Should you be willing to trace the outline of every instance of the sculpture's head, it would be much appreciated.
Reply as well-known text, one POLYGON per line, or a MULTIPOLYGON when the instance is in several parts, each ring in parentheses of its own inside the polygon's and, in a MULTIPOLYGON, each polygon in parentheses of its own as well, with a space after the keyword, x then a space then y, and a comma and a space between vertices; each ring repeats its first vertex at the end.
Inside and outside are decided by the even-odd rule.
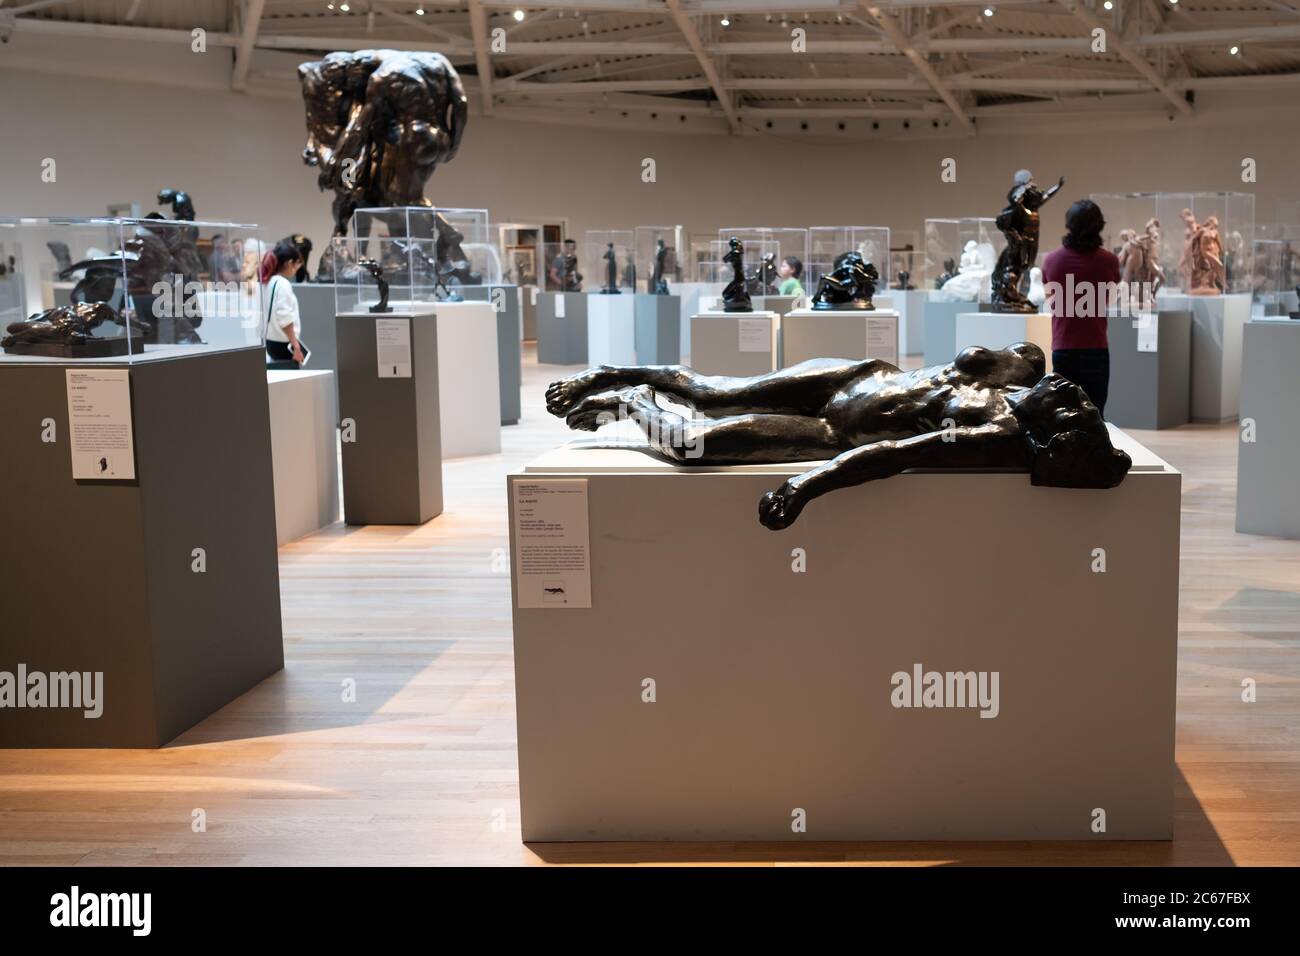
POLYGON ((1102 414, 1077 385, 1060 375, 1053 373, 1044 376, 1035 386, 1007 397, 1024 430, 1031 454, 1031 479, 1034 485, 1086 488, 1111 488, 1121 482, 1131 466, 1131 460, 1126 453, 1113 447, 1102 414))

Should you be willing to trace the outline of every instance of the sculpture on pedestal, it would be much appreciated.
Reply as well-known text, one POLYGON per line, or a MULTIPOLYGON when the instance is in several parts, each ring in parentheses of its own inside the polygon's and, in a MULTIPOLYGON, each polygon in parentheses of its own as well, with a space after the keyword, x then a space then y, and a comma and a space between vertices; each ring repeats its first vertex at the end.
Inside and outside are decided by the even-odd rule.
POLYGON ((775 252, 769 252, 763 254, 758 265, 753 273, 748 277, 747 286, 750 295, 766 296, 778 294, 779 290, 777 285, 778 271, 775 252))
POLYGON ((730 237, 727 253, 723 257, 723 262, 732 267, 733 277, 723 290, 722 297, 725 312, 753 312, 753 307, 743 266, 743 245, 737 237, 730 237))
POLYGON ((124 316, 106 302, 98 301, 56 307, 36 314, 23 321, 10 323, 0 343, 6 353, 68 358, 83 357, 108 357, 143 351, 144 337, 149 330, 149 325, 134 318, 124 316), (119 328, 114 334, 96 335, 95 330, 103 327, 107 322, 119 328))
MULTIPOLYGON (((955 261, 951 258, 945 258, 943 265, 943 271, 935 279, 934 286, 935 290, 942 289, 947 282, 957 274, 957 266, 955 261)), ((974 244, 970 242, 968 245, 974 244)))
POLYGON ((878 271, 872 263, 866 262, 858 252, 852 250, 837 257, 832 271, 821 276, 818 288, 813 298, 812 310, 875 310, 872 299, 879 276, 878 271))
POLYGON ((911 291, 915 290, 915 286, 910 281, 910 272, 906 270, 899 270, 897 273, 898 288, 902 291, 911 291))
POLYGON ((1194 295, 1214 295, 1223 293, 1226 285, 1226 273, 1223 261, 1223 249, 1217 216, 1211 215, 1202 223, 1198 222, 1190 209, 1184 209, 1180 215, 1185 225, 1184 247, 1179 267, 1184 276, 1188 293, 1194 295))
POLYGON ((1152 218, 1146 224, 1141 234, 1131 229, 1122 229, 1119 235, 1121 246, 1118 255, 1121 271, 1121 281, 1128 285, 1130 301, 1145 311, 1154 307, 1155 295, 1167 280, 1159 260, 1161 239, 1159 220, 1152 218))
POLYGON ((949 364, 905 372, 882 360, 817 359, 748 379, 703 375, 685 366, 598 366, 553 383, 546 392, 547 409, 576 429, 594 431, 602 424, 630 416, 645 431, 651 452, 680 465, 713 465, 824 461, 763 496, 758 507, 759 522, 774 531, 790 526, 810 501, 830 491, 888 477, 913 468, 975 469, 1025 468, 1035 485, 1076 488, 1111 488, 1121 483, 1132 463, 1126 453, 1113 447, 1100 412, 1077 386, 1058 374, 1044 374, 1046 357, 1037 344, 1017 343, 1004 350, 967 347, 949 364), (688 418, 657 404, 659 395, 704 417, 688 418))
POLYGON ((668 252, 665 241, 661 238, 657 239, 653 271, 648 283, 647 291, 651 294, 660 295, 669 295, 669 290, 665 274, 665 263, 668 252))
POLYGON ((385 276, 383 266, 373 258, 363 258, 358 260, 357 265, 366 272, 375 280, 379 295, 379 301, 369 309, 369 313, 389 313, 394 310, 388 305, 389 291, 389 284, 385 276))
POLYGON ((1063 187, 1064 177, 1054 186, 1044 190, 1037 185, 1028 170, 1020 170, 1015 174, 1013 187, 1008 194, 1008 204, 997 217, 996 224, 1006 240, 1006 245, 999 256, 992 275, 992 304, 994 313, 1032 313, 1038 310, 1023 293, 1021 286, 1038 255, 1040 224, 1039 209, 1063 187))
POLYGON ((606 261, 606 279, 605 286, 600 290, 601 294, 621 294, 618 284, 617 261, 617 255, 613 243, 609 242, 602 258, 606 261))
MULTIPOLYGON (((947 275, 942 284, 936 286, 936 294, 932 297, 936 301, 976 301, 992 274, 993 258, 991 245, 986 244, 982 246, 974 240, 967 240, 961 256, 961 262, 955 274, 947 275)), ((945 269, 951 269, 951 260, 946 260, 945 269)))

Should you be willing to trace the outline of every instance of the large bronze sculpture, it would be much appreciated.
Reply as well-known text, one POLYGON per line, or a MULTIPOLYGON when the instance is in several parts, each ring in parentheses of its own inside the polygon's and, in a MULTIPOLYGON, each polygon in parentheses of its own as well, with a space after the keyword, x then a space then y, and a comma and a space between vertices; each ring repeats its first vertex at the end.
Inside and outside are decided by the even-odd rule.
POLYGON ((125 317, 105 301, 93 302, 79 302, 69 306, 59 306, 31 316, 25 321, 10 323, 0 343, 6 353, 66 358, 108 357, 143 351, 144 336, 149 330, 149 325, 136 319, 125 317), (117 327, 108 333, 96 334, 107 325, 117 327))
POLYGON ((738 237, 730 237, 728 249, 722 261, 732 267, 733 277, 723 289, 722 298, 725 312, 752 312, 753 308, 743 265, 744 255, 743 244, 738 237))
POLYGON ((433 52, 408 52, 382 49, 331 53, 322 60, 299 65, 298 73, 305 106, 308 137, 303 156, 305 162, 318 168, 318 188, 333 191, 334 236, 346 236, 354 210, 363 207, 431 206, 423 191, 437 165, 450 161, 457 153, 467 120, 467 99, 458 74, 446 58, 433 52))
POLYGON ((824 461, 765 495, 759 503, 760 523, 775 531, 790 526, 810 501, 828 491, 889 477, 911 468, 1025 468, 1035 485, 1077 488, 1109 488, 1121 483, 1131 464, 1128 455, 1113 447, 1100 412, 1077 386, 1058 374, 1044 374, 1046 356, 1038 346, 1021 342, 1003 350, 967 347, 949 364, 905 372, 881 360, 816 359, 752 378, 709 377, 684 366, 595 367, 553 383, 546 392, 547 409, 574 428, 589 431, 624 416, 633 418, 646 434, 652 452, 681 465, 709 465, 824 461), (706 417, 690 419, 658 405, 657 393, 706 417))
POLYGON ((997 217, 996 224, 1006 240, 1006 245, 999 256, 992 275, 992 310, 1001 313, 1035 313, 1038 309, 1025 295, 1028 272, 1038 255, 1040 227, 1039 209, 1063 187, 1064 177, 1054 186, 1044 190, 1036 184, 1028 170, 1020 170, 1015 174, 1014 184, 1007 197, 1008 204, 997 217))
POLYGON ((874 310, 873 296, 880 277, 874 264, 864 261, 863 256, 854 250, 837 256, 832 271, 822 276, 812 302, 812 310, 874 310))

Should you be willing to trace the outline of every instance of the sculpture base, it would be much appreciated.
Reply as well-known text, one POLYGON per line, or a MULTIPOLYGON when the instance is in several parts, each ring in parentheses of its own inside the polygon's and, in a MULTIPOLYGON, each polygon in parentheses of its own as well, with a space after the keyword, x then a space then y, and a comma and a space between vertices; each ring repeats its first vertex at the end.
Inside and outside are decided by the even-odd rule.
POLYGON ((690 366, 706 375, 749 376, 768 373, 780 368, 781 317, 770 311, 747 312, 743 313, 713 311, 698 313, 691 318, 691 343, 690 366))
POLYGON ((877 359, 897 365, 899 349, 898 314, 895 310, 834 310, 813 308, 792 310, 782 318, 782 367, 788 367, 807 360, 828 357, 854 360, 877 359))
POLYGON ((862 303, 864 302, 853 301, 841 303, 834 303, 814 301, 811 307, 811 311, 876 311, 876 306, 871 302, 862 303))
POLYGON ((102 358, 142 354, 145 349, 144 336, 118 336, 116 337, 92 338, 87 341, 79 343, 59 343, 51 342, 29 343, 17 343, 4 348, 5 354, 47 357, 54 358, 102 358))
POLYGON ((755 311, 752 304, 741 305, 729 304, 724 306, 722 311, 729 313, 751 313, 755 311))

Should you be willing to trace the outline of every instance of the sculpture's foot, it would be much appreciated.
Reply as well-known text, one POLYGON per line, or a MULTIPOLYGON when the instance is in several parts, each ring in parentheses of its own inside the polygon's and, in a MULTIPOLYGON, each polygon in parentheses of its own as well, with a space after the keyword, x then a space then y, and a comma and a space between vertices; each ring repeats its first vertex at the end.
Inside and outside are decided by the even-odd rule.
POLYGON ((617 383, 608 380, 606 367, 596 366, 552 383, 547 389, 545 395, 547 411, 558 417, 564 417, 586 396, 593 392, 604 390, 617 383))
POLYGON ((790 526, 797 518, 803 508, 803 503, 798 494, 786 481, 775 491, 765 493, 759 503, 759 519, 761 524, 771 530, 782 530, 790 526))
POLYGON ((569 427, 576 430, 595 431, 602 425, 626 416, 634 408, 643 401, 655 402, 655 391, 648 385, 640 385, 627 388, 589 395, 581 400, 567 416, 566 421, 569 427))

